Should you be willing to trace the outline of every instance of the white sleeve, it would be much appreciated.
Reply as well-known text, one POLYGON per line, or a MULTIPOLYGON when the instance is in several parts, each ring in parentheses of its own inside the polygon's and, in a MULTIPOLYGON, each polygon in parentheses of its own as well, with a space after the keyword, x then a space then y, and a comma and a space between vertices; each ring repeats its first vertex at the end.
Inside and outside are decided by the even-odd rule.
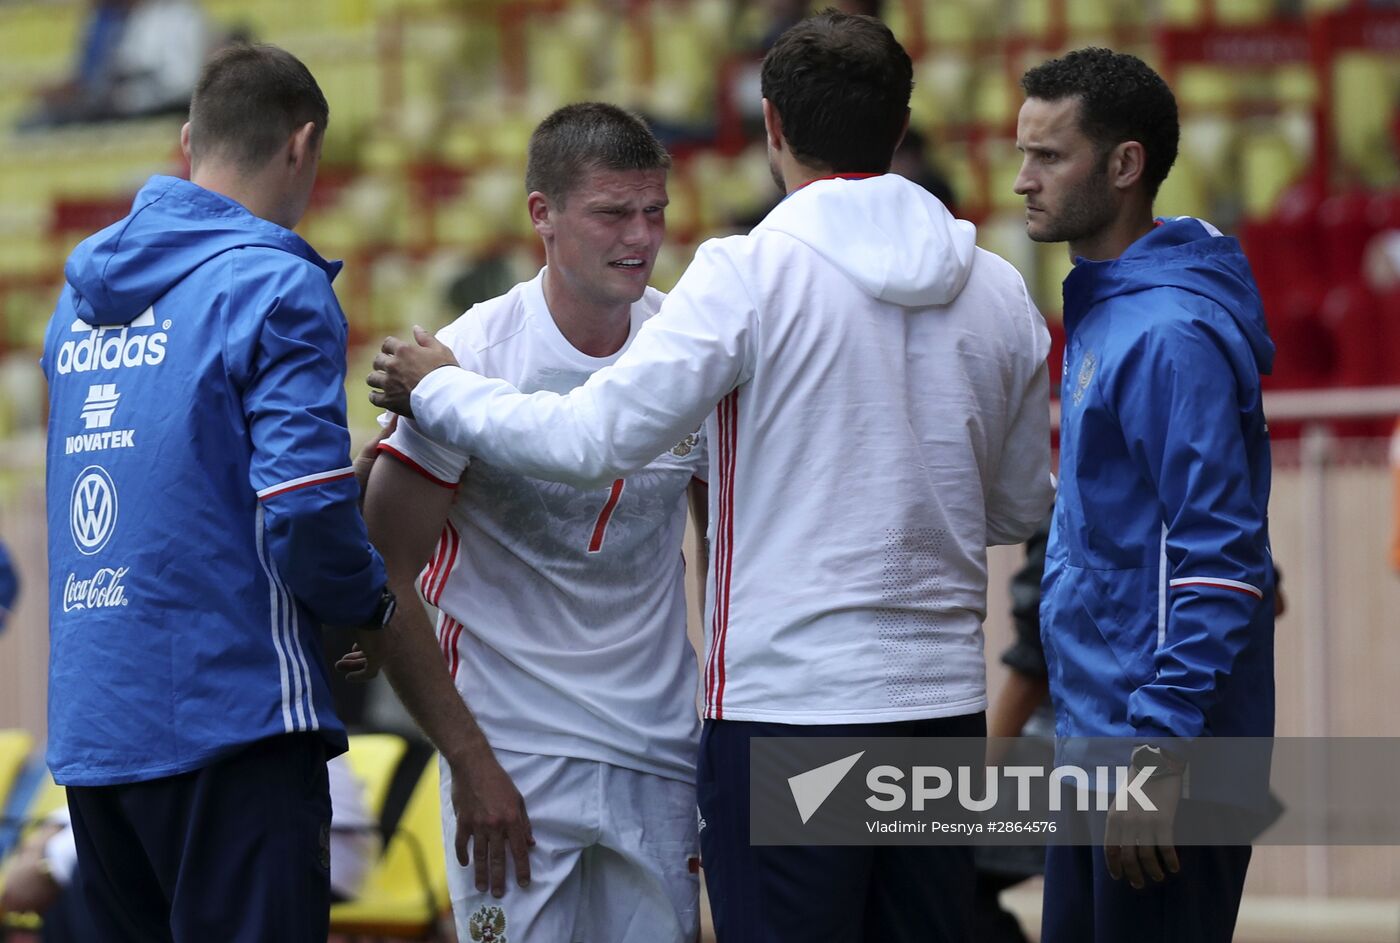
POLYGON ((50 836, 45 845, 43 855, 48 864, 50 872, 55 882, 60 886, 66 888, 70 886, 77 866, 76 840, 70 821, 65 821, 63 829, 50 836))
POLYGON ((392 456, 435 484, 448 489, 455 489, 469 462, 468 456, 435 441, 422 434, 412 420, 401 417, 392 435, 378 446, 379 450, 392 456))
POLYGON ((1026 302, 1029 355, 1022 358, 1023 363, 1010 407, 1009 424, 993 482, 987 497, 987 544, 992 545, 1020 543, 1029 538, 1049 513, 1054 499, 1053 482, 1049 469, 1049 384, 1046 360, 1049 352, 1049 335, 1044 319, 1026 294, 1026 302))
POLYGON ((428 374, 412 394, 412 407, 420 431, 457 450, 521 473, 585 488, 598 488, 646 465, 697 428, 721 398, 752 376, 758 316, 739 274, 718 239, 705 243, 658 313, 643 325, 629 348, 616 363, 595 373, 584 385, 563 396, 548 392, 523 395, 505 381, 482 377, 459 368, 443 367, 428 374))
MULTIPOLYGON (((455 489, 470 461, 469 454, 438 442, 423 433, 413 421, 401 416, 394 432, 378 446, 379 451, 391 455, 426 479, 444 488, 455 489)), ((480 360, 474 351, 460 339, 460 332, 456 329, 459 322, 454 322, 437 333, 437 338, 451 349, 458 361, 469 369, 480 369, 480 360)), ((379 418, 381 426, 386 424, 392 414, 386 413, 379 418)))

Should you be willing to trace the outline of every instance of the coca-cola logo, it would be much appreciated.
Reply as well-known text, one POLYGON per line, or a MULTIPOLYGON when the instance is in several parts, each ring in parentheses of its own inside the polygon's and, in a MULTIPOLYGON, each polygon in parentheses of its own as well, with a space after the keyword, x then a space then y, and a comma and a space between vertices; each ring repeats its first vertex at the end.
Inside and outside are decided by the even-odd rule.
POLYGON ((64 587, 63 612, 122 607, 129 605, 123 580, 128 572, 128 567, 112 568, 106 567, 98 570, 90 579, 78 579, 74 573, 68 574, 64 587))

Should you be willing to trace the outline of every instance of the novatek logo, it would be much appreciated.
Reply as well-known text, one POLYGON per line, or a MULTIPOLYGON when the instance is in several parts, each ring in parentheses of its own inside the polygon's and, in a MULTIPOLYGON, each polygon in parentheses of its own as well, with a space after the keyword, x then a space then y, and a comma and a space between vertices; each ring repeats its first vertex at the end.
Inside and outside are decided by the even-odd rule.
POLYGON ((123 579, 129 571, 128 567, 114 568, 101 568, 89 579, 78 579, 76 574, 69 573, 65 583, 63 598, 63 612, 123 607, 128 605, 123 579))
POLYGON ((134 446, 134 430, 109 430, 112 419, 121 398, 115 383, 90 385, 80 414, 87 430, 99 429, 103 431, 67 436, 65 440, 65 454, 72 454, 121 448, 130 448, 134 446))
POLYGON ((83 468, 73 486, 70 510, 70 527, 76 547, 84 555, 95 555, 106 545, 114 530, 118 512, 118 501, 115 487, 109 474, 101 467, 94 465, 83 468))
MULTIPOLYGON (((78 318, 70 327, 71 332, 86 335, 80 339, 65 341, 59 349, 56 364, 57 372, 61 375, 90 372, 101 369, 112 369, 158 365, 164 361, 168 336, 164 330, 149 334, 142 329, 156 327, 153 306, 127 325, 94 327, 78 318)), ((170 327, 167 320, 161 327, 170 327)))
POLYGON ((81 412, 87 430, 110 427, 113 415, 121 397, 117 392, 116 384, 91 384, 81 412))

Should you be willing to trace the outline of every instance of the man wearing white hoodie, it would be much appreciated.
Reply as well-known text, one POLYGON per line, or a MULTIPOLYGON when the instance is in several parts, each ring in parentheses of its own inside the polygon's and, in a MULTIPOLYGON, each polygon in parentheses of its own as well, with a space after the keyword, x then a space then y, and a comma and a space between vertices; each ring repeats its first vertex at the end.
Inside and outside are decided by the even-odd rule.
POLYGON ((986 546, 1028 538, 1050 506, 1047 331, 1018 274, 1006 261, 975 247, 975 230, 916 185, 886 172, 909 118, 911 60, 886 27, 874 18, 827 12, 791 28, 765 57, 762 82, 770 161, 787 197, 751 234, 709 241, 625 354, 569 394, 520 394, 507 383, 470 374, 424 332, 415 344, 388 339, 369 379, 374 402, 416 418, 419 430, 494 464, 581 486, 597 486, 644 465, 705 420, 711 471, 704 717, 698 776, 702 856, 719 940, 967 940, 973 891, 972 858, 968 848, 755 847, 749 843, 749 740, 755 736, 982 736, 985 730, 985 671, 981 626, 986 604, 986 546))

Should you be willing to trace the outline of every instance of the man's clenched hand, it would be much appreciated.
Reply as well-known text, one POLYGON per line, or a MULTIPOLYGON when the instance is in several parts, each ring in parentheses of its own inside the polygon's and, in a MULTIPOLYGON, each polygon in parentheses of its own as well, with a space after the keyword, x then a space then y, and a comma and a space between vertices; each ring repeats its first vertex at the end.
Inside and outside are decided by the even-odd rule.
POLYGON ((412 419, 411 393, 427 374, 441 366, 456 366, 457 362, 451 350, 422 328, 414 326, 415 344, 391 336, 386 338, 373 363, 373 370, 365 380, 371 388, 369 399, 375 405, 412 419))

